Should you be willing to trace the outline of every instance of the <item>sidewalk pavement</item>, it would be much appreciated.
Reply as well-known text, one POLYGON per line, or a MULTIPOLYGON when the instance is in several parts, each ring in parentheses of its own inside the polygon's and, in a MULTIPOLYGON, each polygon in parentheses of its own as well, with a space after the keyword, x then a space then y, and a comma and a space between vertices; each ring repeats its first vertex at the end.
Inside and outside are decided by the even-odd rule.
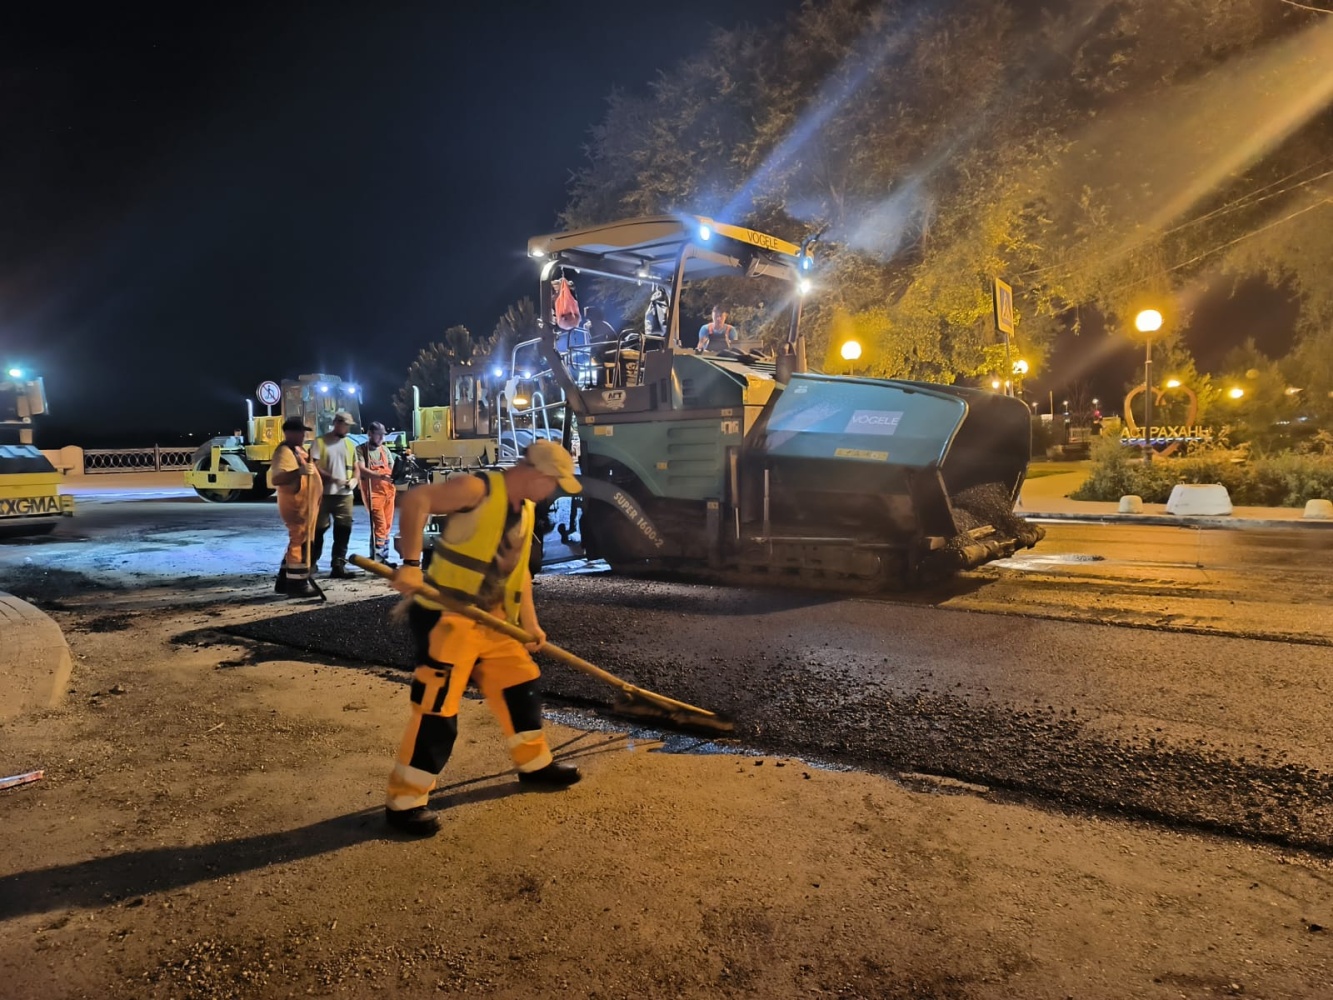
POLYGON ((1234 507, 1231 516, 1179 516, 1166 513, 1166 504, 1143 504, 1143 512, 1138 514, 1119 513, 1119 502, 1079 501, 1069 499, 1068 494, 1074 492, 1086 480, 1086 470, 1048 475, 1025 481, 1015 512, 1030 519, 1105 522, 1243 529, 1268 528, 1305 528, 1333 530, 1333 521, 1303 518, 1303 508, 1259 507, 1234 507))
POLYGON ((135 500, 196 498, 196 491, 184 484, 183 471, 168 472, 123 472, 71 475, 64 477, 60 484, 60 491, 74 496, 77 504, 93 502, 135 500))
POLYGON ((36 711, 58 707, 68 690, 72 669, 70 652, 61 630, 54 620, 32 605, 0 590, 0 631, 3 635, 3 653, 0 657, 0 723, 12 719, 27 711, 36 711))

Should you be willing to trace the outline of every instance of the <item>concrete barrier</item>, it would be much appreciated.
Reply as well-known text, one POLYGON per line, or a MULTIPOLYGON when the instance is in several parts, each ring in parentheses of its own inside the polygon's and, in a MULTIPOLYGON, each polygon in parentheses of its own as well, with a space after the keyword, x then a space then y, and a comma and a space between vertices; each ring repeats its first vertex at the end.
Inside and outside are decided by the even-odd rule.
POLYGON ((1140 496, 1136 495, 1125 495, 1120 498, 1118 512, 1124 514, 1139 514, 1143 512, 1143 502, 1140 496))
POLYGON ((42 450, 42 453, 58 471, 67 476, 82 476, 84 468, 84 459, 83 448, 76 446, 66 446, 60 449, 42 450))
POLYGON ((1177 516, 1213 516, 1230 515, 1234 510, 1226 487, 1220 484, 1177 484, 1172 490, 1166 506, 1166 513, 1177 516))
POLYGON ((0 627, 5 641, 0 646, 0 722, 11 720, 26 712, 46 710, 59 707, 67 694, 72 672, 72 662, 69 649, 58 625, 40 610, 8 593, 0 592, 0 627))
POLYGON ((1302 517, 1306 519, 1319 520, 1333 520, 1333 501, 1326 499, 1311 499, 1306 503, 1302 517))

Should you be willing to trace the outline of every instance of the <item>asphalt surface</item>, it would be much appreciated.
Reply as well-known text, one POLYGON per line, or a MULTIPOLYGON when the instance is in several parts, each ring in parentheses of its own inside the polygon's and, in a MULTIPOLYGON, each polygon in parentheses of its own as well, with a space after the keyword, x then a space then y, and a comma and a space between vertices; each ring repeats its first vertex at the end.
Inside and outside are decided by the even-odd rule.
MULTIPOLYGON (((1215 531, 1121 525, 1052 524, 1038 549, 964 576, 936 592, 880 599, 613 577, 579 561, 559 567, 572 575, 542 575, 537 596, 542 622, 554 641, 635 683, 733 717, 738 745, 877 770, 943 775, 1032 799, 1050 808, 1095 809, 1317 850, 1333 852, 1333 739, 1326 726, 1333 661, 1333 536, 1311 531, 1215 531)), ((146 499, 128 503, 90 503, 49 538, 0 546, 0 586, 41 605, 83 588, 110 587, 148 603, 201 600, 262 601, 283 540, 272 505, 213 506, 186 499, 146 499)), ((233 628, 253 642, 303 650, 348 666, 409 663, 407 635, 384 623, 394 598, 368 581, 338 585, 328 606, 275 604, 270 615, 233 628)), ((557 664, 543 663, 547 696, 558 705, 608 707, 614 692, 557 664)))

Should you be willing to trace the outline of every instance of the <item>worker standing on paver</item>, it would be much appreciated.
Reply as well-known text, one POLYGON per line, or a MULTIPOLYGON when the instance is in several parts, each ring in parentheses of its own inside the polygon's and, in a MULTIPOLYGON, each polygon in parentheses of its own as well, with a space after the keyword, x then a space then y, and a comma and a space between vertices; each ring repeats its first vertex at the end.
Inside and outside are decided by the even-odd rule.
POLYGON ((269 485, 276 490, 278 510, 289 535, 287 548, 275 585, 275 592, 297 597, 312 597, 316 592, 310 580, 310 567, 306 560, 313 509, 319 504, 321 480, 313 464, 309 461, 304 443, 306 429, 300 418, 289 418, 282 425, 284 438, 274 451, 268 474, 269 485))
POLYGON ((390 545, 396 498, 396 487, 393 480, 394 456, 384 442, 386 430, 383 424, 377 421, 368 425, 368 440, 356 449, 356 470, 359 477, 362 499, 370 515, 372 559, 388 565, 394 565, 390 560, 390 545))
POLYGON ((312 545, 311 573, 315 573, 323 548, 324 537, 332 521, 333 539, 330 576, 334 578, 350 578, 360 575, 346 569, 347 554, 353 525, 353 495, 356 482, 356 464, 355 445, 348 436, 353 420, 350 413, 340 410, 335 413, 331 431, 314 441, 311 456, 324 484, 315 533, 312 545))
POLYGON ((461 698, 470 679, 475 680, 506 737, 521 782, 547 788, 570 786, 582 777, 576 767, 554 762, 542 728, 538 668, 531 656, 546 639, 536 617, 529 560, 536 503, 549 498, 559 487, 572 494, 581 490, 570 453, 553 441, 535 440, 519 463, 503 472, 488 471, 416 487, 405 495, 400 521, 400 545, 403 562, 390 581, 396 590, 416 597, 407 615, 415 642, 415 674, 410 688, 411 716, 389 779, 385 818, 391 827, 416 835, 433 835, 439 828, 439 818, 428 806, 428 797, 454 746, 461 698), (442 593, 506 619, 537 639, 529 646, 416 595, 423 581, 420 558, 425 526, 430 516, 448 516, 428 567, 429 582, 442 593))

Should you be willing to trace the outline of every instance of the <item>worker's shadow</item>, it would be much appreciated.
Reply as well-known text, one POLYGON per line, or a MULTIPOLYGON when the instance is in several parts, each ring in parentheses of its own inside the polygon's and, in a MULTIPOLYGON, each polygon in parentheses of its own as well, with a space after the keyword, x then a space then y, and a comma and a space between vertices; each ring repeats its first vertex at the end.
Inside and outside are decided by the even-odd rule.
MULTIPOLYGON (((144 896, 321 855, 366 842, 400 839, 385 827, 381 807, 333 817, 301 828, 191 846, 151 848, 0 877, 0 922, 22 916, 73 908, 100 908, 144 896)), ((437 793, 436 805, 453 807, 503 798, 523 790, 517 783, 479 784, 503 775, 492 775, 463 784, 475 786, 459 792, 456 785, 437 793)))

